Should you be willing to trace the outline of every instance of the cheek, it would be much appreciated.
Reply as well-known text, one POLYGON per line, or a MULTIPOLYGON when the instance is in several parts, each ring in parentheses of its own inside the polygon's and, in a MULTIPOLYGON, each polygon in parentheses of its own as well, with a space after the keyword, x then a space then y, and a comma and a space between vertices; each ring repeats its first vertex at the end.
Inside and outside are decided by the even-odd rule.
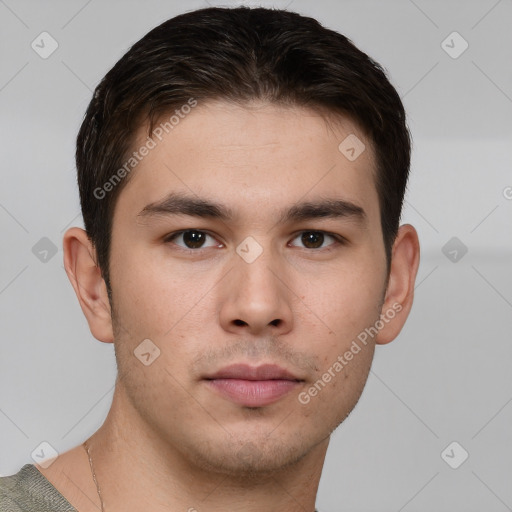
POLYGON ((372 271, 372 264, 367 265, 339 267, 316 276, 314 280, 310 279, 301 287, 301 297, 311 314, 311 320, 318 324, 335 340, 333 348, 342 343, 349 342, 363 330, 378 320, 385 282, 384 269, 372 271))
POLYGON ((333 333, 325 339, 320 359, 321 368, 316 377, 325 383, 325 388, 318 395, 318 407, 325 410, 325 415, 329 414, 329 404, 334 404, 340 415, 333 418, 335 423, 342 420, 352 409, 359 398, 366 382, 373 358, 375 344, 372 337, 368 336, 368 329, 376 324, 380 316, 380 308, 384 292, 385 278, 385 263, 379 264, 371 254, 362 255, 341 267, 318 287, 326 292, 317 298, 318 310, 323 311, 323 320, 333 333))
POLYGON ((132 251, 129 255, 123 258, 120 264, 115 267, 111 273, 115 304, 121 321, 126 329, 150 338, 159 338, 164 337, 170 333, 178 323, 189 321, 194 315, 202 299, 212 287, 211 282, 214 276, 208 276, 199 272, 184 272, 175 265, 171 266, 170 262, 161 256, 152 258, 149 251, 141 252, 132 251))

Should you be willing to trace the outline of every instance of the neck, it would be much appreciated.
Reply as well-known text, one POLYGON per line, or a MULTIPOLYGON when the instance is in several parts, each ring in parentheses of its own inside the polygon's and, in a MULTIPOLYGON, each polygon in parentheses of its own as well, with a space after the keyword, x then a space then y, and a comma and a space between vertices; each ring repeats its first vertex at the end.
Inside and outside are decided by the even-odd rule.
POLYGON ((180 510, 191 512, 211 512, 221 510, 236 510, 242 512, 254 512, 263 510, 285 512, 314 512, 315 500, 329 438, 322 441, 297 462, 284 468, 267 472, 244 470, 236 473, 205 466, 204 461, 193 461, 168 439, 164 440, 145 423, 133 409, 117 384, 113 402, 108 416, 103 425, 88 441, 98 483, 100 487, 106 512, 147 509, 157 512, 180 510))

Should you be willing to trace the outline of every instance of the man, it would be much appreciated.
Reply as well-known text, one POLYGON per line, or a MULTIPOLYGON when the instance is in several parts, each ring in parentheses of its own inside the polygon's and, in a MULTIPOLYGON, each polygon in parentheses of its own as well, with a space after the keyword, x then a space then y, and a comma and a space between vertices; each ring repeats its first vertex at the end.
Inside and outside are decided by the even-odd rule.
POLYGON ((119 370, 111 409, 102 427, 81 445, 40 466, 25 465, 18 474, 1 480, 1 511, 221 511, 314 511, 316 494, 330 435, 355 407, 365 385, 376 344, 387 344, 398 335, 410 311, 419 259, 418 237, 412 225, 398 226, 410 163, 410 142, 402 103, 380 67, 340 34, 321 27, 315 20, 287 11, 243 8, 210 8, 180 15, 154 29, 130 49, 98 85, 78 135, 76 157, 82 210, 86 231, 71 227, 63 238, 65 268, 95 339, 114 345, 119 370))

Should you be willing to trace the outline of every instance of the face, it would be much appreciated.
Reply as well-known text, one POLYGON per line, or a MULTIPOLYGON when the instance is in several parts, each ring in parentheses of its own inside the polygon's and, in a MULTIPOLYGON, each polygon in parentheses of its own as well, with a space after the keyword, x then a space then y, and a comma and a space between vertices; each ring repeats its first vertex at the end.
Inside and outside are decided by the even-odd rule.
POLYGON ((301 108, 259 104, 241 107, 219 101, 198 105, 142 159, 120 195, 114 213, 110 261, 116 355, 122 388, 132 409, 127 414, 137 415, 173 452, 210 470, 232 474, 272 471, 300 460, 323 442, 356 405, 366 381, 374 352, 374 340, 361 334, 379 321, 386 287, 386 266, 371 145, 359 128, 347 119, 328 124, 320 114, 301 108), (367 146, 355 160, 347 158, 337 147, 351 133, 367 146), (133 353, 144 352, 145 365, 133 353))

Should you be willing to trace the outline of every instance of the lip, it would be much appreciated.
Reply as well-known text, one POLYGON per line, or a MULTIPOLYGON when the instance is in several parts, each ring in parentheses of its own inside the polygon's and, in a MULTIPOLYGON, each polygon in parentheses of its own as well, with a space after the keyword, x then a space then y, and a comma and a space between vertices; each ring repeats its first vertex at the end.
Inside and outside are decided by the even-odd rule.
POLYGON ((245 364, 235 364, 226 367, 209 376, 205 377, 206 384, 214 391, 236 404, 248 407, 260 407, 274 403, 300 385, 303 380, 278 365, 270 364, 265 364, 255 367, 245 364))

